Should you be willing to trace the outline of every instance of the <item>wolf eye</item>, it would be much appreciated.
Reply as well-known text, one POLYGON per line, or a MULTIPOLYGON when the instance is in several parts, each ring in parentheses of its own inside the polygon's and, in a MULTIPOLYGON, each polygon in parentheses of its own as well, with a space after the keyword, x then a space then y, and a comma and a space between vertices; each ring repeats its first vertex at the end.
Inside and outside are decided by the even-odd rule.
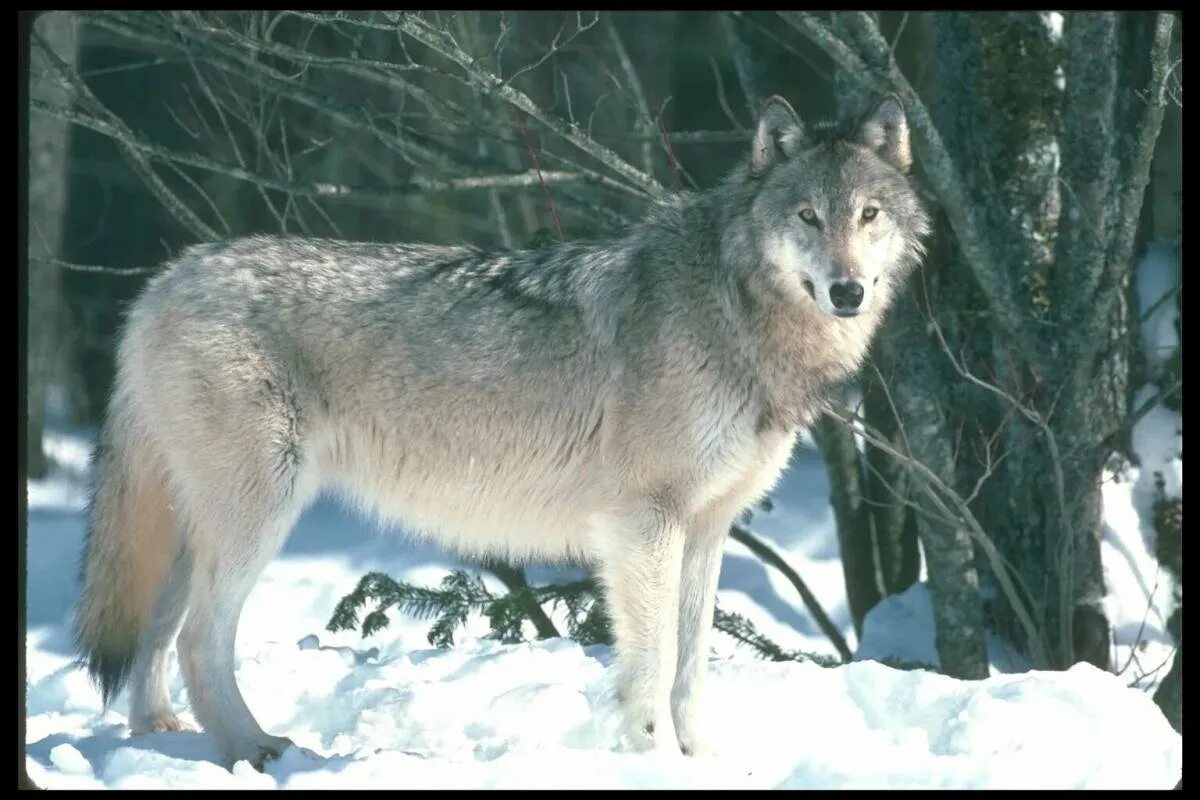
POLYGON ((814 226, 817 224, 817 217, 814 211, 810 208, 804 208, 799 213, 800 218, 807 224, 814 226))
POLYGON ((862 220, 865 222, 869 222, 875 219, 878 213, 878 208, 870 206, 863 208, 862 215, 862 220))

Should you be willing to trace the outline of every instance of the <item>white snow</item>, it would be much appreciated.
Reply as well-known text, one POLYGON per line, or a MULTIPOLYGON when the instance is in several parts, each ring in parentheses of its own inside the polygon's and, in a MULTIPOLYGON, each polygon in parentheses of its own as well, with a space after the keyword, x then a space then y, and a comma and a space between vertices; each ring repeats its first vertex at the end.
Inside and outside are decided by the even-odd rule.
MULTIPOLYGON (((1113 633, 1111 659, 1123 681, 1150 695, 1169 671, 1176 645, 1166 626, 1174 605, 1174 579, 1159 567, 1155 554, 1155 533, 1151 522, 1154 493, 1153 471, 1163 472, 1168 495, 1182 493, 1181 415, 1158 405, 1135 426, 1133 434, 1134 449, 1142 460, 1142 467, 1131 467, 1119 476, 1106 472, 1101 488, 1103 501, 1103 532, 1101 556, 1107 593, 1101 602, 1113 633)), ((938 666, 932 607, 927 584, 917 583, 904 593, 887 598, 871 610, 864 621, 862 641, 855 652, 855 659, 888 659, 938 666)), ((989 634, 986 643, 992 675, 1028 670, 1028 662, 1002 640, 989 634)), ((1135 408, 1153 393, 1148 386, 1135 399, 1135 408)))
MULTIPOLYGON (((1106 472, 1102 478, 1103 532, 1101 555, 1107 592, 1102 604, 1113 631, 1112 661, 1124 681, 1150 695, 1169 671, 1173 662, 1175 643, 1165 624, 1174 608, 1175 582, 1167 571, 1160 569, 1155 554, 1156 535, 1152 522, 1156 472, 1162 474, 1167 495, 1182 495, 1182 416, 1158 403, 1133 427, 1131 444, 1141 463, 1118 474, 1106 472)), ((856 659, 885 659, 938 665, 931 603, 927 587, 921 582, 900 595, 887 598, 874 608, 865 618, 863 640, 855 654, 856 659)), ((1181 284, 1181 266, 1178 248, 1172 242, 1151 242, 1135 270, 1146 359, 1161 366, 1180 343, 1176 326, 1178 310, 1173 298, 1160 302, 1181 284)), ((1026 662, 1000 639, 989 635, 986 642, 992 675, 1028 669, 1026 662)), ((1137 390, 1130 408, 1138 409, 1156 393, 1151 385, 1137 390)))
MULTIPOLYGON (((226 771, 203 732, 129 735, 125 695, 106 712, 84 673, 73 664, 68 613, 76 593, 89 438, 55 434, 52 450, 67 466, 46 482, 29 482, 26 769, 35 784, 49 788, 741 788, 899 788, 903 787, 1170 788, 1181 776, 1182 742, 1145 692, 1128 688, 1126 680, 1082 665, 1064 673, 997 674, 985 681, 962 682, 924 671, 900 671, 869 660, 826 670, 810 663, 767 663, 721 634, 716 635, 709 685, 709 733, 714 756, 695 759, 632 751, 620 738, 609 647, 582 647, 567 639, 507 646, 485 638, 487 621, 473 618, 450 651, 433 649, 425 638, 430 623, 391 615, 392 626, 369 638, 324 630, 334 605, 368 570, 380 570, 400 580, 436 585, 459 561, 396 536, 377 536, 369 524, 325 500, 305 514, 281 556, 270 565, 246 604, 237 649, 238 683, 261 724, 310 752, 290 751, 262 775, 243 762, 226 771)), ((750 526, 798 569, 853 647, 825 471, 812 448, 802 450, 773 498, 774 509, 755 513, 750 526)), ((722 571, 719 604, 744 615, 783 647, 834 654, 788 583, 732 541, 722 571)), ((935 659, 927 594, 921 584, 872 613, 861 655, 907 654, 911 661, 935 659)), ((173 655, 170 690, 183 719, 194 723, 173 655)), ((537 583, 563 575, 562 570, 534 569, 529 578, 537 583)), ((489 588, 500 592, 500 582, 486 575, 489 588)))
POLYGON ((1052 12, 1043 12, 1042 16, 1051 40, 1056 42, 1061 41, 1063 30, 1063 26, 1064 18, 1061 12, 1052 12))
MULTIPOLYGON (((1103 491, 1105 527, 1101 548, 1108 594, 1104 599, 1105 613, 1114 626, 1115 662, 1122 675, 1151 692, 1164 677, 1172 666, 1175 644, 1165 624, 1175 606, 1175 582, 1170 574, 1160 568, 1154 555, 1157 536, 1152 522, 1156 472, 1162 475, 1167 496, 1182 496, 1182 415, 1157 402, 1132 430, 1132 446, 1141 464, 1120 475, 1106 475, 1103 491)), ((1171 293, 1182 282, 1179 250, 1170 242, 1151 242, 1136 269, 1142 338, 1148 362, 1161 366, 1179 344, 1177 329, 1178 307, 1171 293)), ((1155 395, 1155 386, 1147 385, 1136 391, 1131 408, 1138 409, 1155 395)))
POLYGON ((1146 358, 1155 365, 1161 365, 1179 344, 1179 334, 1174 325, 1178 315, 1175 299, 1167 296, 1181 285, 1181 264, 1178 252, 1173 242, 1155 241, 1149 246, 1136 271, 1136 285, 1139 302, 1139 317, 1147 317, 1142 323, 1142 336, 1146 358))

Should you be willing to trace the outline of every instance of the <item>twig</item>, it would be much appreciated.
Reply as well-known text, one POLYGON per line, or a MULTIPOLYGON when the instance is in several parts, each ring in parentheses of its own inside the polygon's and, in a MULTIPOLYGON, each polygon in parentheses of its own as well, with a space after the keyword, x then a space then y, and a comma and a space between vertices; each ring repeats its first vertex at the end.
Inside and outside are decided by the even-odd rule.
POLYGON ((1157 592, 1159 584, 1159 575, 1161 571, 1161 564, 1156 564, 1154 585, 1148 598, 1146 607, 1136 635, 1134 640, 1130 647, 1129 657, 1124 666, 1117 670, 1115 674, 1122 675, 1129 667, 1132 662, 1138 646, 1142 639, 1148 617, 1153 606, 1153 600, 1154 596, 1157 592))
POLYGON ((576 31, 560 44, 560 39, 567 26, 568 18, 564 17, 563 23, 551 43, 550 49, 535 62, 519 69, 502 82, 506 85, 511 84, 518 77, 537 68, 553 56, 570 45, 574 40, 599 22, 600 14, 597 10, 592 19, 585 26, 582 19, 582 12, 576 12, 576 31))
POLYGON ((1121 431, 1130 430, 1145 416, 1156 407, 1164 397, 1168 397, 1182 386, 1182 376, 1173 382, 1166 390, 1159 389, 1148 398, 1131 414, 1126 419, 1121 431))
POLYGON ((694 189, 698 186, 695 181, 679 161, 674 152, 669 133, 663 119, 663 112, 666 106, 673 98, 669 97, 660 105, 655 100, 656 110, 655 122, 660 131, 662 144, 675 177, 676 189, 681 188, 681 177, 686 178, 690 186, 694 189))
POLYGON ((549 184, 572 183, 601 183, 583 172, 527 170, 519 173, 440 179, 415 176, 405 183, 383 187, 359 186, 329 182, 297 183, 272 178, 252 172, 241 167, 194 154, 175 152, 123 132, 106 122, 70 109, 59 108, 33 99, 30 105, 32 110, 66 120, 99 132, 152 158, 173 162, 252 183, 268 189, 304 197, 355 198, 387 200, 434 192, 455 192, 499 188, 523 188, 549 184))
POLYGON ((724 83, 721 77, 720 71, 715 59, 709 56, 708 63, 713 74, 719 104, 727 117, 736 130, 745 132, 746 128, 737 119, 729 105, 726 95, 724 83))
MULTIPOLYGON (((1175 657, 1179 649, 1179 645, 1175 644, 1171 649, 1166 657, 1155 667, 1149 671, 1142 669, 1133 682, 1129 684, 1129 688, 1139 688, 1143 680, 1148 679, 1152 679, 1168 663, 1175 657)), ((1135 658, 1136 663, 1141 667, 1140 661, 1135 658)))
POLYGON ((1173 299, 1181 292, 1182 288, 1181 284, 1177 284, 1167 291, 1161 296, 1151 303, 1139 317, 1137 322, 1144 322, 1148 320, 1158 308, 1173 299))
POLYGON ((654 175, 652 152, 650 140, 654 135, 652 118, 642 85, 629 55, 610 15, 605 17, 606 33, 615 50, 622 70, 625 76, 639 113, 637 126, 644 137, 641 147, 643 169, 647 175, 654 175))
MULTIPOLYGON (((171 22, 171 31, 204 45, 207 51, 203 60, 224 71, 281 95, 288 100, 320 112, 344 127, 374 138, 394 153, 412 164, 414 157, 448 170, 456 170, 460 164, 446 154, 420 144, 416 135, 401 137, 390 135, 362 117, 370 116, 360 108, 358 115, 351 114, 347 105, 310 90, 238 49, 213 40, 201 30, 171 22)), ((156 47, 170 46, 191 53, 187 44, 175 41, 156 30, 147 31, 144 20, 138 16, 133 23, 122 17, 100 15, 90 19, 93 23, 134 40, 148 43, 156 47)))
POLYGON ((896 47, 907 25, 909 19, 910 13, 909 11, 905 11, 898 26, 895 34, 889 47, 889 51, 894 55, 896 47))
POLYGON ((743 12, 737 11, 729 12, 732 17, 749 26, 774 43, 785 52, 801 61, 819 78, 821 83, 828 84, 833 81, 833 76, 830 71, 813 59, 806 53, 784 40, 774 32, 743 12))
POLYGON ((959 495, 925 464, 900 452, 881 434, 873 429, 861 416, 831 408, 826 410, 827 414, 858 431, 863 438, 880 450, 907 465, 925 480, 927 498, 937 506, 940 512, 958 521, 979 545, 988 559, 999 584, 1014 609, 1014 613, 1032 649, 1035 664, 1049 665, 1042 642, 1032 618, 1012 581, 1014 577, 1020 582, 1020 576, 1014 569, 1010 575, 1010 567, 959 495), (954 506, 957 514, 951 512, 946 503, 954 506))
POLYGON ((518 114, 516 121, 519 131, 524 139, 531 158, 547 203, 556 234, 561 242, 564 238, 563 229, 547 184, 543 177, 537 153, 529 137, 523 121, 518 114))
POLYGON ((750 57, 735 27, 733 17, 728 13, 720 13, 718 18, 735 70, 751 121, 756 120, 763 99, 753 79, 750 57))
POLYGON ((161 267, 119 268, 74 263, 48 256, 29 255, 29 260, 36 262, 59 267, 65 269, 78 272, 107 274, 119 277, 133 277, 155 273, 161 267))

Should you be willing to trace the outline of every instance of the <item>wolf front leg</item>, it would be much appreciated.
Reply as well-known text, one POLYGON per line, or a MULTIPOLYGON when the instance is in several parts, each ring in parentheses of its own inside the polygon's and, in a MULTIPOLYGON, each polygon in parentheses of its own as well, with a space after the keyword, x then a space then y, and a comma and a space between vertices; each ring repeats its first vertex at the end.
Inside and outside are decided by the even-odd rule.
POLYGON ((678 663, 671 700, 673 717, 680 747, 684 755, 700 755, 710 751, 703 734, 702 710, 703 689, 708 669, 709 640, 714 621, 715 600, 724 545, 731 521, 725 514, 700 518, 689 526, 682 561, 678 636, 679 640, 678 663))
POLYGON ((606 535, 601 572, 615 635, 617 682, 617 692, 623 706, 627 732, 636 746, 679 751, 670 705, 670 700, 678 654, 678 627, 681 570, 685 536, 683 526, 672 514, 656 509, 611 528, 606 535))

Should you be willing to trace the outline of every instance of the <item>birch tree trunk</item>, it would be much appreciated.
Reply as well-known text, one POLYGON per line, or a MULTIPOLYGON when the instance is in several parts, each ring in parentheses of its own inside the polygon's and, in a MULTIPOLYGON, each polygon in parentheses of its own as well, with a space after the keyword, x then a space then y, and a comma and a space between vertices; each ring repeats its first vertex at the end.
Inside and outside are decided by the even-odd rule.
MULTIPOLYGON (((29 121, 28 246, 29 264, 28 301, 27 467, 29 478, 43 477, 49 465, 43 450, 43 435, 48 389, 62 378, 64 333, 61 271, 53 259, 61 258, 66 192, 66 171, 70 132, 70 123, 42 115, 31 115, 29 121)), ((34 30, 65 62, 75 63, 77 43, 75 15, 69 12, 48 12, 34 21, 34 30)), ((67 91, 43 78, 49 68, 40 48, 33 48, 31 57, 30 98, 62 105, 68 104, 67 91)))

